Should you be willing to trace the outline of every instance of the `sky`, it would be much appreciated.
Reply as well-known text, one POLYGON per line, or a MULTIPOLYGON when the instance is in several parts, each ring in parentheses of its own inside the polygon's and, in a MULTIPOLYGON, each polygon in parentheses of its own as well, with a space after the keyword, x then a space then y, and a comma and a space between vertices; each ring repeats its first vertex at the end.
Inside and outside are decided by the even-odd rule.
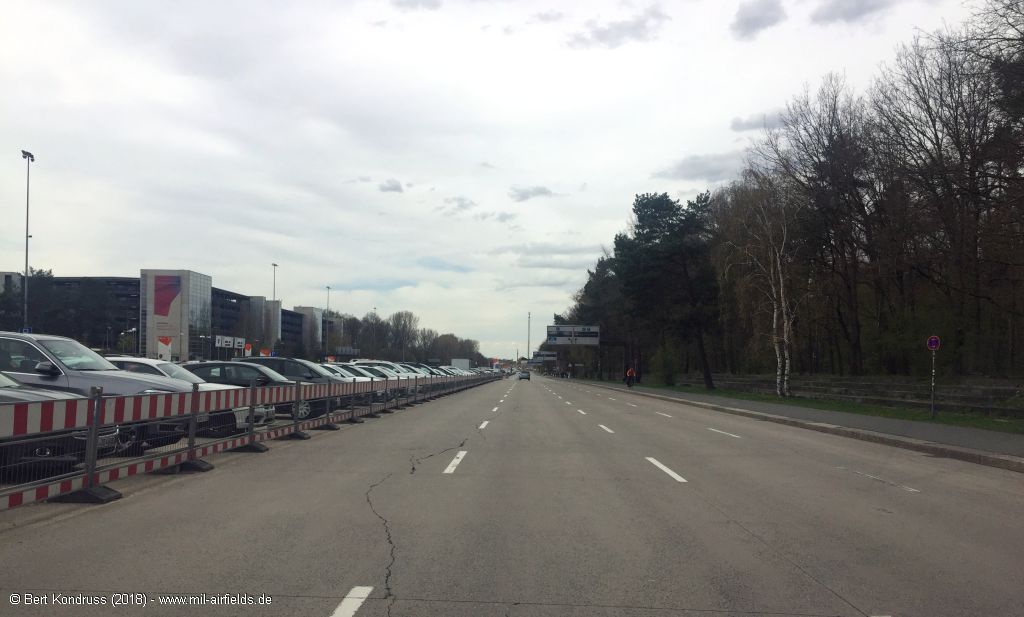
POLYGON ((834 71, 862 92, 899 45, 921 32, 962 23, 973 7, 961 0, 684 0, 665 2, 481 0, 302 1, 32 1, 6 5, 0 27, 0 182, 0 271, 21 271, 24 261, 25 149, 37 156, 31 171, 31 265, 61 276, 137 276, 141 268, 191 269, 212 276, 214 286, 250 295, 272 296, 273 263, 278 263, 276 293, 286 306, 327 305, 348 314, 415 312, 422 326, 478 340, 485 356, 527 355, 527 314, 531 312, 530 346, 537 348, 554 313, 565 310, 603 249, 628 225, 634 194, 663 191, 682 201, 734 178, 745 148, 773 121, 789 99, 834 71))

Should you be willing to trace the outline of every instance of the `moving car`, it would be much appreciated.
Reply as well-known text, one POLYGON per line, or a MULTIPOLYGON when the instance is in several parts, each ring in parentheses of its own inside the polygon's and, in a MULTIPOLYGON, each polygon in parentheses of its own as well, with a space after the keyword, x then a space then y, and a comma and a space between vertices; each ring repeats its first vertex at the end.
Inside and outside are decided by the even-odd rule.
POLYGON ((524 370, 519 373, 518 379, 521 380, 530 380, 531 376, 530 372, 524 370))

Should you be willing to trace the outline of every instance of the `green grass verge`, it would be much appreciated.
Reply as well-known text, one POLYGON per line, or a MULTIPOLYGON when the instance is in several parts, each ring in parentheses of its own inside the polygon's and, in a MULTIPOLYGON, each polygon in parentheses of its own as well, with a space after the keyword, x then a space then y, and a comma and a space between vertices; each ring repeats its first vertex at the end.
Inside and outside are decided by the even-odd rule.
POLYGON ((684 393, 788 405, 800 407, 865 415, 984 429, 1009 433, 1024 434, 1024 419, 987 416, 972 412, 939 411, 935 420, 931 419, 930 411, 916 408, 889 406, 828 399, 815 399, 796 397, 782 399, 772 395, 725 389, 718 389, 711 391, 696 387, 655 385, 644 383, 642 387, 684 393))

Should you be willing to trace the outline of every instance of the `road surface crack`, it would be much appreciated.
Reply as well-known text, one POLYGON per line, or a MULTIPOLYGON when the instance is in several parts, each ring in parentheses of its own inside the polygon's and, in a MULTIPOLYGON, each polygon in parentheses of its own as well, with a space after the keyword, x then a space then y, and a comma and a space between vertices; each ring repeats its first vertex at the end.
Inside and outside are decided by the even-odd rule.
POLYGON ((376 483, 370 486, 365 494, 365 498, 368 505, 373 513, 383 524, 387 542, 389 546, 390 562, 386 565, 384 582, 385 590, 385 598, 388 599, 387 612, 388 617, 390 617, 392 608, 397 598, 392 591, 391 584, 391 580, 393 573, 393 568, 396 561, 396 547, 392 537, 390 522, 377 511, 371 498, 371 494, 374 489, 388 480, 393 475, 389 472, 385 477, 376 483))
POLYGON ((466 436, 458 445, 418 458, 413 454, 410 455, 410 470, 409 474, 411 475, 415 474, 418 464, 425 460, 463 447, 468 440, 466 436))

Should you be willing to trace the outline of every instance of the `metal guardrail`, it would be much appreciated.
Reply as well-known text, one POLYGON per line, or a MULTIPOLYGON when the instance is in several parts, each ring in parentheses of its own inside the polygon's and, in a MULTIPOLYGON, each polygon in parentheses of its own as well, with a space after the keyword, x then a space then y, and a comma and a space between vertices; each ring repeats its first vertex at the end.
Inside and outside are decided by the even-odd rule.
POLYGON ((213 466, 203 459, 222 451, 266 452, 265 442, 274 439, 308 439, 307 430, 335 430, 340 422, 360 423, 362 417, 374 417, 501 378, 491 374, 471 377, 424 377, 411 380, 375 379, 370 382, 259 387, 254 382, 247 388, 200 392, 112 397, 104 397, 101 388, 94 388, 90 397, 37 403, 0 404, 0 511, 39 500, 102 503, 121 497, 106 483, 139 473, 171 473, 209 471, 213 466))

